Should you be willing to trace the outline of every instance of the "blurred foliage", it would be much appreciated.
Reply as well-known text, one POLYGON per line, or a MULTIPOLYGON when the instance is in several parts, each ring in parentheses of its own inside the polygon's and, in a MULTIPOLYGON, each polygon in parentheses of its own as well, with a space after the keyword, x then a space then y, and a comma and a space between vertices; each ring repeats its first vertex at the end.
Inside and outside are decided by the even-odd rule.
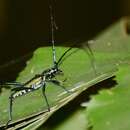
POLYGON ((90 97, 92 98, 90 102, 88 103, 87 108, 87 112, 86 110, 87 117, 89 120, 91 124, 92 130, 129 130, 130 128, 130 111, 129 113, 130 107, 129 101, 130 97, 130 72, 129 74, 130 67, 128 66, 122 66, 117 73, 115 78, 118 84, 116 87, 108 90, 104 90, 100 91, 98 95, 90 97))

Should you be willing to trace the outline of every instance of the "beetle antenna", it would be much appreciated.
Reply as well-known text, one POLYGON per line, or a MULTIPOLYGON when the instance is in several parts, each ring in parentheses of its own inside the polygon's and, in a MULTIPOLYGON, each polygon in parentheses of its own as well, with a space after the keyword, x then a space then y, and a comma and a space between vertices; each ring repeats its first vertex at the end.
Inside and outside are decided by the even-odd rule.
POLYGON ((51 3, 49 6, 50 11, 50 15, 51 29, 51 38, 52 48, 53 62, 54 66, 58 65, 57 64, 56 59, 56 52, 55 46, 55 42, 54 38, 55 40, 54 35, 54 31, 58 29, 55 22, 54 17, 54 9, 51 3))

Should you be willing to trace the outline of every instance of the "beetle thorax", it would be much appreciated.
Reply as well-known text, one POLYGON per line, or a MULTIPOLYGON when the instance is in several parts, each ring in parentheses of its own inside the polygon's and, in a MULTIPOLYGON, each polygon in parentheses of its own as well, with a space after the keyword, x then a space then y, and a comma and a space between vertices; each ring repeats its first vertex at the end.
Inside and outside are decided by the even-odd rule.
POLYGON ((58 69, 56 68, 53 68, 49 69, 43 72, 43 73, 47 80, 49 77, 49 79, 55 77, 58 72, 58 69))

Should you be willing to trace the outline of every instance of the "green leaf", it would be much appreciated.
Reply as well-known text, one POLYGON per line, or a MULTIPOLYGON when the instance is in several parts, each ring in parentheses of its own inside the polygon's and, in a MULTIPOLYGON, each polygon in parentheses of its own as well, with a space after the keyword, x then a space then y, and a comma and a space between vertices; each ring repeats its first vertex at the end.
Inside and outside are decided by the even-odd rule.
MULTIPOLYGON (((123 25, 124 21, 121 21, 109 29, 100 36, 96 40, 87 42, 83 44, 83 48, 73 48, 67 56, 60 67, 64 72, 64 76, 59 76, 55 78, 61 81, 66 81, 62 82, 65 87, 73 92, 72 94, 67 94, 59 87, 51 84, 47 84, 46 93, 51 108, 51 112, 46 112, 47 108, 40 89, 34 92, 16 99, 14 102, 13 111, 13 119, 12 123, 18 122, 15 128, 19 128, 22 126, 26 126, 27 124, 31 124, 27 127, 35 126, 34 125, 38 127, 46 121, 53 113, 73 99, 89 87, 114 75, 115 71, 117 71, 118 65, 124 63, 129 63, 130 55, 129 36, 125 37, 120 29, 123 25), (87 48, 89 44, 91 50, 87 48), (91 52, 92 49, 94 56, 94 58, 91 52)), ((42 47, 44 48, 39 48, 35 51, 33 56, 27 63, 27 65, 23 71, 18 75, 17 81, 23 83, 29 80, 35 76, 35 74, 38 74, 49 68, 53 65, 52 60, 52 52, 51 47, 42 47)), ((0 126, 6 123, 8 119, 8 102, 9 92, 8 90, 4 90, 0 97, 0 126)), ((56 47, 57 60, 64 53, 67 47, 56 47)))
POLYGON ((121 66, 119 70, 116 75, 117 75, 116 79, 118 84, 116 87, 109 90, 102 90, 98 95, 94 96, 92 96, 92 98, 87 108, 87 116, 90 121, 92 129, 93 130, 129 130, 130 128, 130 111, 129 113, 130 107, 129 101, 130 97, 130 72, 129 74, 130 67, 128 66, 121 66))
POLYGON ((43 130, 41 129, 50 130, 48 129, 55 130, 74 130, 72 129, 77 130, 87 130, 88 122, 86 122, 85 109, 83 109, 79 108, 79 109, 72 113, 70 116, 68 114, 68 118, 64 120, 60 123, 55 126, 46 125, 48 126, 44 127, 43 125, 43 128, 37 130, 43 130))
MULTIPOLYGON (((46 104, 42 96, 41 89, 40 89, 29 94, 16 99, 14 102, 13 109, 13 121, 24 121, 24 123, 19 124, 18 127, 21 126, 28 124, 29 122, 25 123, 25 119, 30 118, 34 116, 38 113, 40 112, 43 114, 42 118, 42 123, 46 121, 53 113, 61 107, 66 104, 73 99, 90 86, 112 76, 116 70, 115 66, 113 65, 109 65, 107 64, 103 66, 99 66, 97 70, 98 74, 95 74, 95 72, 91 66, 90 59, 87 54, 83 49, 73 48, 72 50, 63 63, 60 67, 63 71, 65 76, 57 77, 60 81, 66 80, 62 83, 68 90, 72 91, 72 95, 65 92, 58 86, 56 86, 52 84, 47 84, 46 93, 51 109, 51 112, 46 112, 47 109, 46 104)), ((18 79, 17 77, 17 81, 22 82, 22 83, 27 81, 44 70, 52 66, 52 58, 51 49, 50 47, 46 47, 44 48, 40 48, 35 51, 33 56, 31 60, 27 62, 27 67, 20 73, 18 79)), ((0 101, 0 110, 1 123, 5 123, 8 119, 8 103, 9 91, 5 91, 1 96, 0 101), (5 101, 4 103, 1 101, 5 101)), ((60 47, 56 47, 57 53, 57 57, 59 58, 67 48, 60 47)))
POLYGON ((95 41, 98 44, 91 44, 91 48, 93 48, 93 51, 98 52, 103 52, 107 55, 108 53, 108 61, 105 62, 109 64, 115 62, 119 68, 119 72, 116 73, 116 76, 115 81, 116 79, 118 85, 114 88, 113 89, 105 90, 100 91, 98 95, 92 97, 91 101, 87 105, 87 116, 90 121, 92 129, 93 130, 129 130, 130 128, 130 116, 129 111, 130 107, 129 103, 130 95, 130 85, 129 87, 130 81, 129 83, 130 76, 129 71, 130 67, 128 66, 130 62, 130 47, 129 40, 130 42, 130 37, 126 32, 125 24, 127 19, 123 19, 118 22, 118 23, 113 25, 108 29, 99 35, 95 41), (122 64, 126 64, 122 66, 118 66, 118 65, 122 64), (112 57, 111 54, 115 54, 112 57))

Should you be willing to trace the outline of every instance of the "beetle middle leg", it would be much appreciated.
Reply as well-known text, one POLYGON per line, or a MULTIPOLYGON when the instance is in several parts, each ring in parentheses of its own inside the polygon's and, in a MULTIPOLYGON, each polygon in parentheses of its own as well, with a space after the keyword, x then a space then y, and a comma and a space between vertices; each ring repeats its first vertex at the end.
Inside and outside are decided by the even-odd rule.
POLYGON ((50 82, 58 86, 59 86, 64 89, 67 93, 72 93, 62 85, 61 86, 61 82, 57 80, 49 80, 49 82, 50 82))

